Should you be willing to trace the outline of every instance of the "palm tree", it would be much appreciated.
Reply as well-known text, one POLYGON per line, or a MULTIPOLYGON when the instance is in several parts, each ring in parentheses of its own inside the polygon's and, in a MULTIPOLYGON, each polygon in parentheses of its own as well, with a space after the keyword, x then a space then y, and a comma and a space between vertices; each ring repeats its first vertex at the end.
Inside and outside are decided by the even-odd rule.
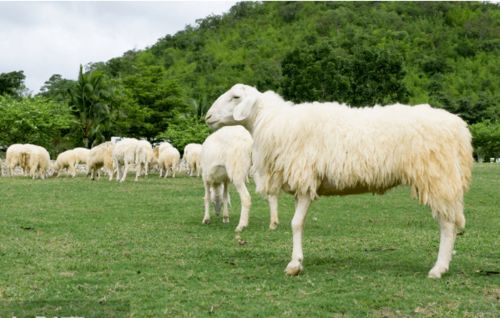
POLYGON ((110 91, 104 81, 104 74, 98 71, 83 73, 82 65, 80 65, 78 80, 75 86, 69 90, 70 98, 70 102, 73 112, 78 119, 81 125, 84 146, 89 148, 94 140, 104 140, 102 132, 109 124, 110 112, 109 103, 110 91))

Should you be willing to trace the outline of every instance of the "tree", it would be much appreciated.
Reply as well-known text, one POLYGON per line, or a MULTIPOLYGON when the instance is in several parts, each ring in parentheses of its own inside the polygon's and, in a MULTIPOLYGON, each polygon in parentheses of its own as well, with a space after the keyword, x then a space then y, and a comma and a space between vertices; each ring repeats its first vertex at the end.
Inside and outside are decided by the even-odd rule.
POLYGON ((62 78, 61 74, 54 74, 47 80, 41 88, 40 93, 36 95, 45 97, 55 101, 65 103, 69 103, 70 99, 69 91, 76 85, 75 81, 62 78))
POLYGON ((0 73, 0 95, 4 95, 16 97, 20 97, 25 89, 24 82, 25 76, 23 71, 15 71, 7 73, 0 73))
POLYGON ((141 67, 136 74, 127 77, 123 79, 123 84, 129 91, 134 101, 143 112, 144 120, 140 122, 132 122, 131 133, 138 137, 145 137, 152 140, 160 133, 168 127, 170 121, 179 113, 187 112, 188 108, 183 92, 179 84, 175 81, 167 79, 162 67, 157 66, 141 67))
POLYGON ((470 126, 470 129, 473 136, 473 144, 475 152, 478 157, 478 159, 482 159, 487 161, 491 158, 500 158, 500 125, 498 122, 484 121, 485 122, 480 122, 470 126))
POLYGON ((83 71, 82 65, 80 65, 79 74, 76 85, 69 90, 70 98, 70 103, 73 112, 79 121, 81 130, 83 145, 88 148, 95 143, 103 141, 105 138, 103 132, 109 124, 110 112, 109 104, 110 91, 106 84, 103 73, 96 71, 85 73, 83 71))
POLYGON ((403 82, 404 74, 402 63, 402 58, 398 55, 385 50, 356 46, 346 50, 336 47, 335 43, 327 42, 322 42, 313 46, 294 50, 287 55, 282 63, 283 75, 283 81, 282 85, 285 98, 299 102, 316 100, 321 101, 334 101, 345 102, 353 106, 362 106, 378 104, 387 104, 393 102, 407 102, 408 94, 403 82))
POLYGON ((31 143, 41 145, 45 147, 53 154, 64 148, 64 136, 68 130, 75 122, 68 105, 51 101, 41 97, 27 98, 18 99, 8 96, 0 96, 0 137, 0 145, 9 145, 15 143, 31 143))

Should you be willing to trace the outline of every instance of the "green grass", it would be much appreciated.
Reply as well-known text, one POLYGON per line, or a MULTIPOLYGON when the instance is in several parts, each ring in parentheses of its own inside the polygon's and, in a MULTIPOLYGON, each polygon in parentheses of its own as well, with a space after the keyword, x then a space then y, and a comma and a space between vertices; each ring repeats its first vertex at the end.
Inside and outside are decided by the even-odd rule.
POLYGON ((438 243, 438 227, 429 210, 410 198, 409 188, 398 188, 382 196, 364 195, 322 198, 312 204, 305 228, 305 272, 297 277, 287 277, 283 271, 291 256, 291 231, 289 225, 293 211, 293 198, 287 194, 280 197, 280 227, 275 231, 268 230, 268 207, 261 197, 254 195, 249 227, 243 235, 247 245, 239 245, 233 236, 239 215, 239 198, 232 187, 231 224, 224 224, 216 217, 210 225, 202 225, 203 187, 200 179, 186 177, 166 180, 151 176, 136 183, 130 177, 123 185, 105 180, 94 182, 84 178, 64 178, 34 181, 26 178, 0 178, 0 317, 15 312, 32 307, 39 309, 41 304, 72 304, 73 308, 85 308, 86 317, 92 316, 90 310, 109 309, 108 314, 94 314, 95 317, 110 317, 111 313, 130 312, 132 317, 486 317, 500 317, 500 261, 499 235, 500 231, 500 164, 475 165, 472 187, 466 197, 466 232, 458 238, 450 272, 440 280, 427 279, 426 275, 436 259, 438 243))

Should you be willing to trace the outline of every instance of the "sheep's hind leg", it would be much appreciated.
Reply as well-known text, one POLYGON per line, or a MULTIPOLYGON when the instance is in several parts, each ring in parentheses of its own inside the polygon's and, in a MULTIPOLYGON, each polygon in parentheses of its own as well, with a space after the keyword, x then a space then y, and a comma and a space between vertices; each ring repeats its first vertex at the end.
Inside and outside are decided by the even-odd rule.
POLYGON ((275 230, 277 228, 279 224, 278 211, 278 197, 275 195, 270 195, 268 196, 268 200, 270 211, 270 223, 269 227, 271 230, 275 230))
POLYGON ((128 173, 129 165, 127 161, 125 161, 124 164, 124 168, 122 172, 123 173, 121 178, 120 181, 120 182, 124 182, 126 178, 128 173))
POLYGON ((245 185, 244 180, 243 182, 236 184, 235 182, 235 185, 236 189, 240 196, 241 206, 241 211, 239 223, 235 230, 236 232, 240 232, 245 228, 248 226, 249 220, 249 213, 251 205, 251 198, 249 193, 245 185))
POLYGON ((210 194, 211 188, 208 182, 204 182, 205 193, 204 198, 204 217, 202 223, 205 224, 210 224, 210 216, 209 212, 210 202, 210 194))
POLYGON ((296 207, 294 215, 291 224, 293 235, 293 245, 292 258, 284 271, 289 275, 298 275, 303 269, 302 263, 303 259, 302 241, 303 231, 304 222, 306 217, 311 200, 307 195, 301 195, 296 198, 296 207))
POLYGON ((441 278, 442 274, 446 273, 449 268, 449 264, 451 260, 452 256, 453 249, 456 236, 456 228, 454 223, 444 219, 445 218, 439 218, 440 228, 440 242, 438 255, 437 262, 428 274, 428 278, 441 278))

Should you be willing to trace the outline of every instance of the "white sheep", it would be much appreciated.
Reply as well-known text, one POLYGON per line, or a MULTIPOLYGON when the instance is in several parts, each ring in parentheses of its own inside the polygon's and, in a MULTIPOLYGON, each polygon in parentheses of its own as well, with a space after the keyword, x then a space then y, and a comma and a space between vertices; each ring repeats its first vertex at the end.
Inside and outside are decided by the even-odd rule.
POLYGON ((146 169, 148 160, 147 159, 148 153, 152 148, 150 143, 142 140, 140 141, 134 138, 125 138, 117 142, 112 152, 113 162, 114 167, 117 173, 117 180, 121 182, 125 181, 130 164, 135 164, 136 176, 134 181, 138 181, 138 179, 141 174, 142 169, 146 169), (123 163, 124 168, 122 173, 120 167, 123 163))
POLYGON ((76 164, 83 164, 87 165, 87 169, 88 169, 88 165, 87 162, 90 151, 91 150, 86 148, 80 147, 76 147, 78 148, 74 148, 73 150, 75 154, 76 161, 76 164))
POLYGON ((87 158, 89 154, 90 150, 85 148, 78 147, 73 149, 67 150, 61 153, 57 157, 56 162, 54 166, 54 172, 57 172, 57 177, 59 177, 61 173, 62 169, 66 168, 68 172, 72 177, 76 177, 76 165, 82 163, 87 163, 87 158))
POLYGON ((140 171, 144 171, 144 175, 148 175, 149 168, 150 166, 154 161, 154 153, 153 148, 150 142, 146 140, 138 140, 136 152, 136 170, 138 165, 139 167, 140 171))
POLYGON ((112 152, 114 147, 114 143, 110 142, 104 142, 92 148, 89 152, 87 159, 87 163, 88 171, 92 180, 95 180, 96 173, 100 178, 99 169, 103 168, 107 172, 109 176, 110 182, 113 178, 114 173, 113 166, 112 152))
POLYGON ((229 125, 244 125, 252 134, 254 141, 252 156, 258 193, 277 194, 282 190, 294 194, 296 198, 296 209, 292 220, 293 242, 292 258, 286 269, 287 274, 295 275, 301 272, 303 259, 302 242, 303 224, 311 201, 321 195, 343 195, 369 192, 382 194, 389 189, 398 185, 409 185, 421 203, 428 205, 440 225, 440 246, 436 263, 429 273, 429 277, 438 278, 449 269, 457 229, 464 228, 463 196, 470 183, 473 158, 470 133, 465 122, 457 116, 440 109, 433 109, 429 105, 407 106, 397 104, 383 107, 363 108, 353 108, 336 103, 308 103, 292 105, 273 92, 262 93, 250 86, 237 84, 217 99, 207 113, 206 122, 213 128, 229 125))
MULTIPOLYGON (((214 202, 216 213, 219 214, 222 206, 223 212, 223 223, 229 222, 229 212, 228 208, 229 200, 229 195, 228 190, 229 182, 233 183, 240 197, 241 207, 240 219, 235 231, 240 232, 248 226, 251 203, 251 197, 245 184, 251 167, 251 156, 253 140, 249 132, 243 126, 228 126, 220 129, 208 136, 202 145, 201 159, 202 177, 205 189, 204 204, 204 214, 203 223, 207 224, 210 223, 210 215, 209 211, 210 201, 214 202)), ((270 228, 275 229, 278 224, 277 199, 273 196, 269 201, 271 209, 271 217, 270 228)))
POLYGON ((36 145, 26 144, 29 154, 29 160, 28 164, 31 178, 34 179, 38 177, 44 180, 51 165, 50 156, 47 150, 43 147, 36 145))
POLYGON ((200 159, 202 147, 201 144, 191 143, 185 146, 184 150, 183 159, 186 163, 188 167, 188 173, 191 177, 195 175, 199 177, 201 172, 200 159))
POLYGON ((18 165, 22 170, 24 175, 28 174, 29 168, 28 164, 29 162, 29 150, 26 144, 13 144, 8 147, 6 153, 6 158, 5 162, 6 168, 6 176, 14 176, 14 170, 18 165))
POLYGON ((174 178, 179 165, 180 159, 180 152, 176 148, 172 147, 166 147, 160 148, 158 157, 159 171, 159 175, 160 179, 163 176, 166 178, 168 177, 169 171, 171 171, 174 178))

